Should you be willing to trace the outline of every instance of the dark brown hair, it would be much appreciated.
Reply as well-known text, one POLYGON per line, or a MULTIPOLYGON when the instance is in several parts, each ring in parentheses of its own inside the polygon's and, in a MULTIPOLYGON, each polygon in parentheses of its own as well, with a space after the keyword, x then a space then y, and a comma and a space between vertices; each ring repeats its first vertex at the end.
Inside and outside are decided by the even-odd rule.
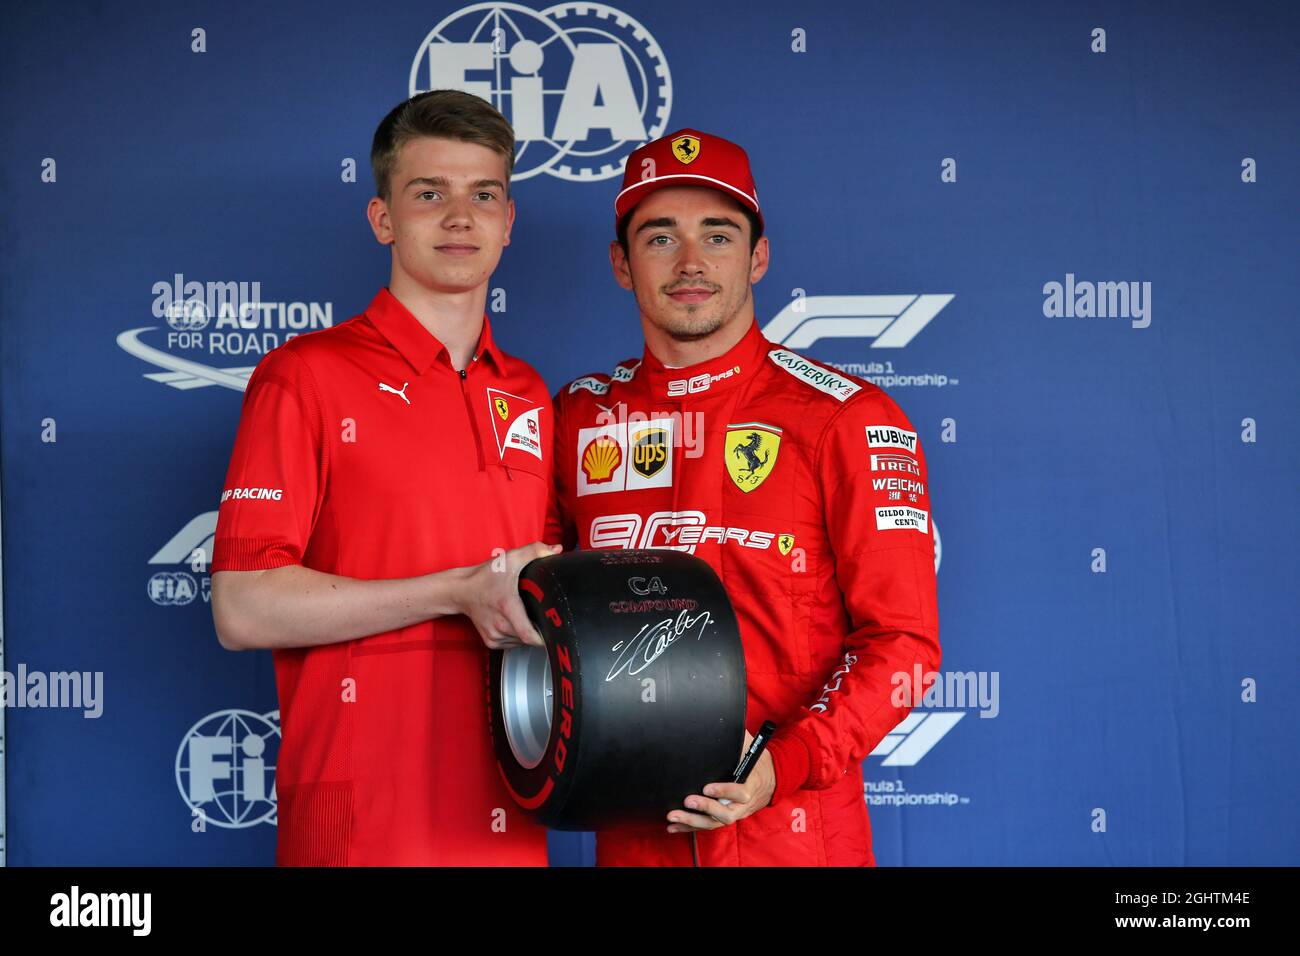
POLYGON ((509 193, 509 178, 513 171, 515 138, 512 127, 500 112, 480 97, 457 90, 434 90, 415 95, 394 107, 380 123, 372 140, 371 165, 378 196, 386 203, 391 202, 391 180, 402 145, 417 137, 439 137, 484 145, 502 155, 506 162, 507 198, 509 193))

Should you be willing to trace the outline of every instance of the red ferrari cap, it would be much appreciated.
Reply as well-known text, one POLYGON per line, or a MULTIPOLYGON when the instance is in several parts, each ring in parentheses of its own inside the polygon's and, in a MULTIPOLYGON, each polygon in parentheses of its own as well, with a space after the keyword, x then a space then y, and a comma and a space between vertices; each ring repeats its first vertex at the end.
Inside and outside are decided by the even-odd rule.
POLYGON ((725 139, 692 129, 684 128, 641 146, 628 157, 621 189, 615 200, 616 224, 652 191, 667 186, 704 186, 718 189, 730 195, 756 215, 761 235, 763 222, 747 154, 741 147, 725 139))

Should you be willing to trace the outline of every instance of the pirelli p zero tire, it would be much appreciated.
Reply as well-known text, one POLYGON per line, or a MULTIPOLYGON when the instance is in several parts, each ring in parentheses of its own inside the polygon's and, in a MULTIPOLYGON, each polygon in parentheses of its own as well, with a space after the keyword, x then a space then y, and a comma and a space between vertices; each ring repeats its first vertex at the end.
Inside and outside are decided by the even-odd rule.
POLYGON ((489 676, 491 730, 500 771, 515 800, 543 824, 559 830, 596 830, 623 823, 665 823, 667 813, 710 781, 729 780, 743 747, 746 699, 744 653, 734 612, 716 573, 701 559, 670 550, 612 550, 568 553, 534 560, 520 574, 520 593, 529 614, 548 645, 492 652, 489 676))

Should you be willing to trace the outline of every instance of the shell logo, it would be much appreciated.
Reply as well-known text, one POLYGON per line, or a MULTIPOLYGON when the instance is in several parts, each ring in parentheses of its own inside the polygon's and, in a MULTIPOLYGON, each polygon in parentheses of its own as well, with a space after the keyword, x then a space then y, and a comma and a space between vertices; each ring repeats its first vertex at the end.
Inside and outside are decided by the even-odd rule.
POLYGON ((591 441, 584 451, 581 460, 581 465, 589 483, 601 483, 610 481, 613 473, 621 465, 622 451, 619 443, 608 436, 598 436, 591 441))

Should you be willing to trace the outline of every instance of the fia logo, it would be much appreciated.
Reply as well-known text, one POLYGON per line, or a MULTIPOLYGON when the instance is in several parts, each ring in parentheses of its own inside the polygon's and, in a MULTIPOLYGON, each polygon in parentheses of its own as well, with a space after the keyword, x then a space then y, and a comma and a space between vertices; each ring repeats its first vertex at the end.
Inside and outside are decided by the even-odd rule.
POLYGON ((176 782, 182 798, 190 808, 195 818, 222 828, 237 829, 252 827, 260 823, 277 824, 277 804, 275 774, 280 738, 280 717, 278 709, 262 715, 246 710, 230 709, 212 713, 196 722, 183 737, 175 762, 176 782))
POLYGON ((491 103, 511 122, 516 138, 516 162, 511 179, 518 181, 542 174, 574 182, 588 182, 621 176, 627 157, 636 147, 665 133, 672 105, 672 79, 665 56, 656 40, 641 23, 614 7, 594 2, 561 2, 539 11, 516 3, 484 2, 461 8, 439 21, 418 46, 408 76, 408 95, 436 89, 462 89, 491 103))
POLYGON ((164 544, 149 560, 149 565, 180 566, 170 570, 158 570, 147 581, 147 595, 156 605, 173 607, 188 605, 201 596, 204 603, 210 602, 211 578, 207 571, 211 558, 218 513, 210 510, 193 518, 164 544))

